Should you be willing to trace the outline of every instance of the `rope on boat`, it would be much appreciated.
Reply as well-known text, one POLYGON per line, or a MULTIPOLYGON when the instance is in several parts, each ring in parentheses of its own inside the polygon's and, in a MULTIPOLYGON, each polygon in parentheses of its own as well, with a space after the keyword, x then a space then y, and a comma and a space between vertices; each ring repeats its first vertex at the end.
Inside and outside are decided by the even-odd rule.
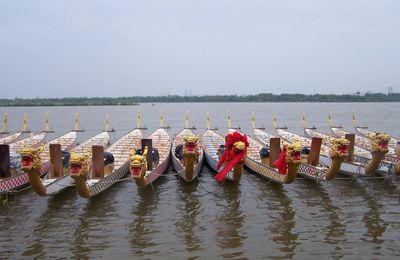
POLYGON ((2 200, 3 205, 9 207, 9 195, 14 195, 14 202, 16 202, 16 200, 17 194, 31 188, 31 186, 28 186, 24 188, 19 190, 9 190, 5 191, 5 198, 6 199, 2 200))
MULTIPOLYGON (((194 197, 202 197, 210 194, 215 193, 221 190, 223 185, 225 181, 225 179, 218 187, 218 188, 213 191, 210 191, 205 188, 201 183, 200 181, 200 177, 198 176, 196 176, 196 177, 198 181, 198 183, 203 190, 206 191, 206 194, 204 194, 196 196, 194 197)), ((193 194, 192 196, 194 196, 193 194)))

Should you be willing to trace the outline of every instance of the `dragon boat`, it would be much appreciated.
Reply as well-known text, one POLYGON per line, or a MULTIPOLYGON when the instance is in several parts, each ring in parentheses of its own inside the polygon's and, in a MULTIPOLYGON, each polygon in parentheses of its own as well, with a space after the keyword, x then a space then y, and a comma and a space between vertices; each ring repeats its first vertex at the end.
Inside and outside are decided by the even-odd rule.
POLYGON ((186 127, 182 131, 175 135, 172 143, 172 163, 175 170, 181 178, 187 182, 193 181, 199 174, 202 168, 203 160, 203 151, 200 146, 200 138, 191 131, 195 128, 189 128, 188 117, 188 112, 186 112, 186 127))
MULTIPOLYGON (((355 129, 357 133, 366 138, 377 135, 382 132, 373 131, 366 126, 365 125, 361 126, 357 125, 356 122, 356 118, 355 113, 352 113, 352 125, 354 129, 355 129)), ((400 143, 400 138, 396 138, 392 136, 391 136, 388 144, 390 148, 391 147, 396 148, 398 143, 400 143)))
MULTIPOLYGON (((276 116, 274 114, 274 127, 277 135, 283 139, 282 144, 289 144, 299 142, 302 147, 304 147, 302 151, 302 162, 298 169, 298 174, 303 177, 317 181, 328 181, 336 177, 337 173, 340 171, 340 167, 342 163, 347 156, 347 150, 349 141, 345 139, 340 140, 338 139, 333 139, 335 144, 330 148, 322 144, 322 140, 318 138, 311 139, 289 132, 286 127, 277 127, 276 116), (325 161, 325 164, 321 163, 325 161)), ((271 138, 277 138, 275 136, 255 127, 254 118, 254 114, 252 118, 253 135, 259 142, 268 147, 271 138)), ((264 156, 268 157, 268 152, 265 152, 264 156)))
MULTIPOLYGON (((281 151, 280 144, 280 138, 272 138, 271 140, 269 157, 261 159, 260 152, 264 147, 261 143, 252 138, 247 136, 246 140, 248 144, 246 149, 247 153, 244 159, 244 165, 251 170, 261 176, 275 183, 286 184, 292 183, 295 179, 297 174, 297 169, 301 162, 301 151, 302 149, 299 143, 291 144, 285 144, 281 151)), ((244 135, 236 129, 231 129, 230 116, 228 113, 228 133, 236 133, 244 135)))
MULTIPOLYGON (((205 159, 207 163, 214 171, 218 171, 218 163, 220 159, 223 154, 225 149, 234 149, 238 151, 240 150, 238 145, 232 144, 232 147, 226 148, 227 147, 225 143, 225 138, 218 134, 214 131, 208 128, 204 134, 203 133, 202 140, 202 145, 204 152, 205 159)), ((243 172, 243 165, 245 161, 241 160, 234 165, 233 164, 233 169, 229 170, 223 178, 221 178, 232 182, 239 183, 243 172)))
MULTIPOLYGON (((370 175, 374 173, 379 166, 380 161, 372 160, 366 158, 371 155, 368 151, 360 147, 354 145, 354 134, 352 135, 347 135, 346 139, 350 141, 348 149, 348 156, 342 164, 340 169, 341 173, 354 176, 355 177, 359 176, 370 175)), ((305 135, 311 138, 317 137, 322 139, 322 144, 331 147, 332 144, 331 141, 333 137, 327 134, 320 132, 314 127, 307 127, 303 124, 305 135)))
POLYGON ((130 158, 130 172, 133 179, 139 187, 143 188, 154 182, 158 178, 164 173, 168 166, 171 156, 171 140, 169 135, 163 127, 161 122, 160 128, 154 132, 146 139, 142 139, 141 144, 141 149, 137 151, 131 150, 129 160, 130 158), (138 151, 142 151, 139 154, 138 151))
POLYGON ((54 195, 59 193, 69 187, 74 187, 74 181, 69 174, 69 169, 67 166, 68 159, 77 157, 77 154, 90 154, 93 145, 97 145, 105 147, 108 145, 110 137, 107 131, 100 133, 77 146, 73 148, 69 154, 65 154, 63 159, 62 151, 70 150, 66 147, 62 147, 61 143, 51 143, 48 147, 49 152, 44 151, 44 154, 48 154, 50 156, 48 157, 43 156, 42 161, 44 161, 49 158, 51 166, 49 173, 42 179, 40 179, 38 174, 34 175, 36 178, 30 178, 32 189, 41 196, 46 195, 54 195))
POLYGON ((13 142, 17 141, 22 134, 22 132, 18 132, 16 133, 10 134, 0 138, 0 144, 9 144, 13 142))
MULTIPOLYGON (((298 168, 301 162, 301 152, 302 148, 299 143, 291 144, 285 144, 281 152, 280 147, 280 138, 271 138, 270 153, 268 160, 265 158, 262 160, 259 153, 265 147, 253 138, 247 137, 249 145, 247 149, 247 155, 244 160, 244 165, 251 170, 261 176, 266 178, 275 183, 288 184, 293 182, 296 177, 298 168)), ((228 132, 233 133, 237 130, 229 128, 228 132)))
MULTIPOLYGON (((21 165, 21 170, 19 170, 19 163, 16 163, 16 174, 0 181, 0 193, 13 190, 17 190, 29 185, 33 179, 37 181, 50 171, 49 145, 57 143, 62 145, 67 151, 72 146, 76 138, 76 133, 71 132, 64 135, 44 144, 42 144, 45 133, 39 133, 40 137, 36 139, 36 143, 29 141, 32 138, 23 139, 14 143, 10 147, 12 152, 14 147, 19 147, 18 153, 20 154, 20 159, 17 157, 21 165), (20 146, 20 142, 25 144, 21 145, 20 146)), ((5 148, 5 152, 2 147, 3 161, 9 162, 9 152, 7 148, 5 148)), ((6 163, 6 168, 10 165, 9 163, 6 163)))
POLYGON ((8 114, 6 113, 4 113, 3 118, 3 126, 1 131, 0 132, 0 144, 9 144, 17 141, 22 137, 23 133, 27 133, 30 131, 27 131, 27 116, 26 112, 24 115, 23 124, 22 130, 18 132, 11 134, 9 133, 7 129, 8 119, 8 114))
POLYGON ((92 171, 89 167, 89 154, 72 154, 70 161, 70 175, 75 181, 75 185, 79 195, 85 198, 91 198, 103 192, 117 182, 126 175, 129 169, 129 164, 130 148, 139 149, 142 136, 141 129, 136 129, 127 133, 110 146, 106 151, 109 156, 104 159, 104 147, 96 145, 92 147, 92 171))
POLYGON ((355 147, 355 155, 359 157, 358 160, 367 164, 368 160, 375 162, 377 166, 376 170, 380 173, 385 173, 400 164, 400 159, 396 155, 395 148, 389 146, 390 136, 384 133, 371 134, 370 136, 366 137, 354 134, 348 131, 344 130, 342 126, 333 126, 331 114, 329 112, 328 117, 328 125, 332 132, 334 137, 340 137, 344 138, 346 135, 354 135, 354 139, 355 147), (359 154, 358 150, 363 150, 363 154, 359 154))

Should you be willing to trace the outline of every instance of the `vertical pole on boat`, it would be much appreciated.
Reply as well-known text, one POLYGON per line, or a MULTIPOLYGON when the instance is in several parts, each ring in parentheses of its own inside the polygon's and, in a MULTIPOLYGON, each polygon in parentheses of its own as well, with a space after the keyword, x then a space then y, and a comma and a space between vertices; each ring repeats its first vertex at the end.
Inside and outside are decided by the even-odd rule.
POLYGON ((108 132, 109 130, 109 116, 107 112, 106 117, 105 128, 105 132, 108 132))
POLYGON ((306 114, 302 113, 302 126, 305 130, 307 127, 307 123, 306 122, 305 115, 306 114))
POLYGON ((273 124, 274 128, 277 128, 277 120, 276 113, 274 113, 273 118, 273 124))
POLYGON ((350 143, 348 149, 348 157, 347 155, 346 161, 351 162, 355 161, 354 160, 354 150, 355 138, 355 134, 347 134, 346 133, 345 138, 350 141, 350 143))
POLYGON ((144 152, 146 145, 148 148, 148 150, 146 158, 147 164, 147 170, 149 171, 153 170, 153 158, 152 139, 141 139, 141 143, 142 151, 144 152))
POLYGON ((22 132, 27 132, 27 115, 25 112, 23 118, 23 123, 22 132))
POLYGON ((49 113, 46 113, 45 122, 45 127, 44 132, 49 132, 49 113))
POLYGON ((138 112, 137 121, 137 129, 140 129, 141 127, 141 112, 139 108, 138 112))
POLYGON ((186 115, 185 126, 188 130, 189 126, 189 114, 188 110, 186 110, 186 115))
POLYGON ((331 127, 332 125, 332 118, 330 113, 328 113, 328 126, 331 127))
POLYGON ((50 155, 50 175, 52 178, 56 178, 64 176, 63 175, 63 166, 62 159, 61 144, 51 144, 49 145, 50 155))
POLYGON ((231 127, 231 119, 230 112, 228 109, 228 115, 227 119, 228 129, 232 128, 231 127))
POLYGON ((9 145, 5 144, 1 144, 3 145, 0 145, 0 178, 6 178, 11 177, 10 158, 10 156, 9 145))
POLYGON ((6 132, 8 120, 8 114, 5 112, 3 115, 3 126, 1 132, 2 133, 6 132))
POLYGON ((211 129, 210 128, 210 113, 211 112, 207 111, 207 130, 211 129))
POLYGON ((163 110, 160 110, 160 128, 163 128, 164 122, 163 110))
POLYGON ((74 130, 77 131, 79 130, 78 118, 78 114, 79 113, 75 112, 74 119, 74 130))
POLYGON ((320 151, 322 143, 322 138, 317 137, 313 137, 312 140, 310 151, 308 159, 308 164, 312 165, 313 166, 317 166, 319 163, 320 151))
POLYGON ((278 160, 280 153, 280 138, 279 138, 273 137, 275 138, 270 138, 270 153, 269 166, 272 167, 276 167, 272 164, 277 160, 278 160))
POLYGON ((352 114, 352 124, 353 128, 356 128, 356 119, 354 111, 352 114))
POLYGON ((255 119, 253 111, 252 113, 252 117, 251 121, 252 125, 252 128, 255 129, 255 119))
POLYGON ((92 146, 92 154, 93 174, 93 178, 98 179, 100 179, 104 177, 104 147, 101 145, 96 145, 92 146))

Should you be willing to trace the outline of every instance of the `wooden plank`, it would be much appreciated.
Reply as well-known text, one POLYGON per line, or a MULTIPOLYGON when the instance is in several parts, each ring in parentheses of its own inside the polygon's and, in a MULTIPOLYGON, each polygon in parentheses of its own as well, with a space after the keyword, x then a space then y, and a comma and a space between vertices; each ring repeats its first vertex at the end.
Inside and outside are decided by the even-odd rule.
POLYGON ((313 137, 312 139, 311 148, 308 159, 308 164, 312 165, 313 166, 317 166, 319 163, 320 151, 322 143, 322 138, 317 137, 313 137))
POLYGON ((272 167, 276 167, 272 164, 277 160, 278 160, 280 153, 280 138, 274 137, 272 138, 270 138, 270 153, 269 166, 272 167))
POLYGON ((152 163, 153 159, 152 152, 152 139, 141 139, 141 144, 142 150, 143 152, 146 145, 148 147, 148 151, 146 159, 147 161, 147 170, 150 171, 153 169, 153 165, 152 163))
POLYGON ((9 145, 5 144, 1 144, 3 145, 0 145, 0 178, 6 178, 11 177, 10 158, 10 152, 9 145))
POLYGON ((354 160, 354 152, 355 138, 355 134, 347 134, 346 133, 345 138, 350 141, 350 143, 348 149, 348 155, 346 159, 346 161, 351 162, 355 161, 354 160))
POLYGON ((97 179, 105 178, 104 177, 104 147, 100 145, 96 145, 92 146, 92 157, 93 171, 92 178, 97 179))
POLYGON ((50 165, 51 163, 50 170, 50 177, 53 178, 58 178, 63 176, 63 166, 62 159, 61 144, 51 144, 49 145, 50 155, 50 165))

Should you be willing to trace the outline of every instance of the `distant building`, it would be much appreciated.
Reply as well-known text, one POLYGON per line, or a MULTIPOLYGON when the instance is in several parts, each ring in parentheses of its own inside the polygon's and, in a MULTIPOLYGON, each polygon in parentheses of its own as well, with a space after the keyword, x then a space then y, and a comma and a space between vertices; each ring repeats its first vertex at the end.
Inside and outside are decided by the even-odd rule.
POLYGON ((388 87, 387 95, 388 93, 388 95, 393 94, 393 88, 392 87, 388 87))

